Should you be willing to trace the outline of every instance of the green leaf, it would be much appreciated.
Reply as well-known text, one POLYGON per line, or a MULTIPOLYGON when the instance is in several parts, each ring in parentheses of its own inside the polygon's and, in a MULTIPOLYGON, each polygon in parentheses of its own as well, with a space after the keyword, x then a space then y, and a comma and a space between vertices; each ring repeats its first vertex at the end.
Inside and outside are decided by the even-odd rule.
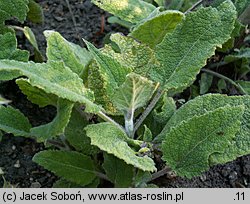
POLYGON ((33 157, 33 161, 59 176, 71 182, 82 185, 86 185, 89 184, 95 179, 94 166, 93 162, 91 158, 84 155, 76 152, 60 151, 43 151, 38 153, 33 157))
POLYGON ((131 34, 131 36, 148 45, 152 48, 156 48, 154 47, 161 42, 166 34, 171 33, 181 21, 183 17, 183 13, 176 11, 164 11, 153 17, 143 22, 136 25, 131 34))
POLYGON ((43 23, 44 21, 44 17, 43 10, 40 5, 33 0, 29 0, 29 5, 28 3, 29 11, 27 15, 28 20, 34 23, 43 23))
POLYGON ((148 128, 147 127, 145 124, 144 127, 143 141, 148 142, 152 142, 153 137, 152 134, 151 130, 148 128))
POLYGON ((55 62, 51 61, 48 63, 36 63, 30 62, 26 63, 8 60, 0 60, 0 71, 6 71, 19 73, 19 76, 26 76, 29 78, 28 81, 31 85, 39 88, 48 93, 56 95, 61 98, 69 100, 73 102, 78 102, 86 105, 85 111, 94 113, 100 111, 100 107, 92 102, 93 98, 92 92, 85 88, 81 79, 61 62, 55 62))
POLYGON ((201 75, 200 86, 200 94, 202 95, 208 92, 212 84, 213 80, 213 76, 206 73, 202 73, 201 75))
POLYGON ((32 128, 31 131, 31 135, 36 137, 38 140, 39 141, 44 141, 47 139, 52 138, 59 135, 63 134, 66 127, 70 119, 71 114, 74 103, 71 102, 66 100, 60 99, 58 99, 57 110, 57 114, 53 121, 47 124, 32 128))
POLYGON ((233 62, 239 60, 241 60, 245 58, 250 59, 250 48, 244 48, 240 50, 235 52, 232 54, 225 56, 224 61, 230 63, 228 62, 233 62))
POLYGON ((28 6, 29 0, 1 0, 0 3, 0 34, 9 31, 9 30, 5 25, 5 21, 11 19, 12 17, 16 17, 19 21, 23 23, 26 18, 28 10, 28 6))
POLYGON ((238 14, 239 15, 243 13, 246 8, 250 5, 250 0, 235 0, 233 1, 236 7, 238 14))
POLYGON ((21 78, 16 80, 16 83, 19 87, 22 92, 23 93, 27 96, 28 100, 29 100, 33 103, 38 105, 40 107, 44 107, 50 105, 56 106, 57 104, 57 98, 55 95, 46 93, 46 92, 41 89, 38 88, 31 85, 27 79, 26 79, 21 78))
POLYGON ((69 67, 71 70, 79 75, 83 76, 83 78, 87 78, 87 66, 90 62, 92 58, 89 52, 84 48, 82 48, 78 45, 69 42, 61 36, 58 32, 52 31, 45 31, 44 33, 47 39, 47 54, 48 60, 61 61, 63 61, 67 67, 69 67))
POLYGON ((118 0, 120 1, 114 0, 91 0, 92 3, 114 15, 117 16, 122 19, 128 21, 132 23, 137 23, 147 17, 150 13, 154 11, 155 7, 151 4, 148 3, 141 0, 118 0))
POLYGON ((31 125, 26 117, 18 110, 10 106, 6 107, 0 105, 0 129, 4 131, 4 132, 11 133, 16 136, 29 136, 29 132, 31 127, 31 125))
POLYGON ((154 0, 154 3, 155 1, 158 5, 159 6, 165 7, 166 3, 165 0, 154 0))
POLYGON ((157 104, 153 111, 151 113, 145 120, 145 122, 144 122, 151 131, 154 139, 162 130, 168 121, 174 113, 176 111, 176 107, 175 102, 173 99, 173 98, 167 96, 167 94, 164 94, 162 98, 157 104))
POLYGON ((124 160, 127 164, 130 164, 144 171, 155 171, 156 169, 153 160, 147 156, 140 157, 136 155, 136 152, 131 148, 129 146, 127 142, 129 142, 129 138, 127 137, 125 132, 122 131, 111 123, 101 123, 93 125, 89 125, 85 128, 87 135, 91 140, 91 144, 96 146, 110 154, 112 154, 120 159, 124 160))
POLYGON ((223 153, 229 146, 235 135, 240 129, 241 120, 244 110, 244 106, 224 106, 226 107, 219 108, 213 111, 208 112, 203 115, 197 116, 193 116, 190 120, 186 120, 176 126, 172 127, 168 134, 165 137, 165 139, 162 145, 163 158, 172 169, 179 175, 189 178, 199 175, 210 168, 209 157, 214 153, 223 153))
MULTIPOLYGON (((184 105, 180 108, 178 110, 172 117, 168 122, 163 130, 157 137, 155 140, 156 143, 160 138, 164 138, 169 133, 171 128, 176 126, 181 123, 190 119, 194 116, 200 116, 205 114, 210 111, 213 111, 221 107, 225 107, 227 105, 234 106, 238 106, 240 105, 245 107, 245 111, 242 119, 240 131, 236 135, 235 140, 231 141, 231 145, 226 149, 224 153, 216 156, 216 162, 211 159, 211 163, 225 163, 233 160, 240 156, 245 155, 250 153, 250 138, 249 134, 250 130, 249 122, 250 118, 250 96, 235 96, 229 97, 224 95, 216 94, 209 94, 199 97, 197 97, 193 100, 190 101, 184 105)), ((215 160, 215 157, 212 159, 215 160)))
POLYGON ((140 170, 139 169, 134 179, 134 187, 137 188, 144 188, 146 187, 148 182, 152 179, 152 176, 150 172, 144 172, 140 170))
POLYGON ((29 27, 25 26, 23 31, 25 36, 34 48, 35 49, 34 51, 35 61, 38 62, 43 62, 44 60, 44 58, 41 53, 38 47, 38 45, 36 39, 36 38, 33 32, 29 27))
POLYGON ((3 35, 0 34, 0 43, 1 47, 0 48, 0 59, 8 59, 20 61, 28 61, 29 55, 29 53, 30 52, 18 49, 17 48, 17 41, 15 35, 11 33, 7 33, 3 35))
POLYGON ((219 93, 223 93, 223 90, 227 90, 227 85, 225 80, 223 79, 219 79, 218 84, 217 82, 218 91, 219 93))
POLYGON ((112 88, 116 88, 122 84, 125 80, 126 76, 130 71, 130 70, 124 67, 117 61, 110 56, 104 54, 93 45, 90 43, 86 41, 85 42, 89 50, 98 64, 102 73, 107 75, 107 76, 110 81, 110 85, 112 88))
POLYGON ((140 43, 131 37, 127 37, 118 33, 114 34, 112 34, 110 38, 112 42, 116 44, 119 48, 119 52, 115 52, 111 47, 106 45, 102 52, 111 56, 124 66, 130 69, 134 72, 141 75, 141 76, 148 77, 148 75, 149 71, 159 64, 156 59, 154 51, 146 45, 141 43, 140 43))
POLYGON ((86 136, 84 129, 89 123, 89 121, 88 120, 83 118, 80 113, 73 109, 70 120, 66 128, 64 133, 67 140, 76 150, 81 152, 86 155, 92 155, 98 152, 97 148, 91 145, 90 142, 90 138, 86 136))
POLYGON ((155 90, 155 85, 150 81, 148 79, 134 73, 129 73, 131 74, 127 75, 126 80, 116 91, 113 97, 113 102, 117 108, 119 110, 123 112, 125 117, 125 123, 126 129, 128 133, 132 133, 133 131, 133 124, 134 114, 137 109, 142 107, 145 106, 152 96, 155 90))
POLYGON ((202 8, 195 12, 188 13, 185 19, 177 27, 174 31, 166 36, 160 44, 156 46, 156 55, 161 65, 159 68, 151 69, 151 78, 163 84, 167 90, 177 93, 181 91, 192 83, 202 67, 206 64, 206 59, 213 55, 216 47, 219 47, 230 38, 231 33, 234 27, 234 23, 236 18, 236 13, 234 5, 229 1, 225 1, 217 9, 209 7, 210 8, 202 8))
POLYGON ((126 75, 131 71, 130 69, 122 65, 115 59, 110 56, 105 54, 96 48, 90 43, 86 41, 85 42, 89 50, 93 56, 97 64, 93 63, 90 69, 89 87, 94 91, 97 100, 97 104, 98 102, 105 107, 105 109, 108 113, 113 115, 117 114, 117 112, 113 106, 111 99, 114 93, 114 90, 118 88, 125 80, 126 79, 126 75))
POLYGON ((112 155, 106 154, 104 154, 104 160, 103 167, 109 179, 113 182, 115 186, 113 187, 118 188, 126 188, 131 187, 132 181, 133 181, 134 171, 134 167, 125 163, 124 161, 117 158, 112 155), (126 176, 125 177, 124 172, 126 172, 126 176))
POLYGON ((250 81, 236 81, 236 83, 238 83, 245 91, 249 96, 250 94, 250 81))

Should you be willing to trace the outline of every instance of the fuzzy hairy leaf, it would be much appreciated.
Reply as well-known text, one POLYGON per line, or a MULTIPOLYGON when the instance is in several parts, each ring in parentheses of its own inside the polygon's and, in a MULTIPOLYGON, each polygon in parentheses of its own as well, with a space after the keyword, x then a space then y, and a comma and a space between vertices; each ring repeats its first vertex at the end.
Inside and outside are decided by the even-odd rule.
POLYGON ((0 59, 10 59, 20 61, 28 61, 29 55, 29 53, 30 52, 18 49, 17 48, 17 41, 15 35, 11 33, 5 33, 7 34, 0 35, 0 46, 1 44, 0 51, 0 59))
POLYGON ((67 140, 76 150, 81 152, 86 155, 91 155, 97 152, 98 152, 97 148, 91 145, 90 142, 90 138, 86 136, 84 129, 89 123, 89 121, 81 116, 80 113, 73 109, 70 120, 66 128, 64 133, 67 140))
POLYGON ((47 39, 47 54, 48 60, 61 61, 63 61, 67 67, 69 67, 71 70, 79 75, 84 75, 84 77, 87 77, 87 66, 90 62, 92 58, 89 52, 84 48, 82 48, 78 45, 69 42, 61 36, 58 32, 52 31, 45 31, 44 33, 47 39))
POLYGON ((26 18, 28 10, 28 6, 29 0, 1 0, 0 3, 0 33, 4 33, 10 30, 6 27, 5 26, 5 21, 11 19, 12 17, 16 17, 20 22, 24 22, 24 21, 26 18))
POLYGON ((150 81, 148 79, 134 73, 131 73, 127 75, 126 80, 116 91, 116 92, 113 97, 113 101, 117 108, 125 113, 125 114, 134 115, 134 113, 137 109, 142 107, 149 101, 153 94, 155 90, 155 85, 150 81))
POLYGON ((29 78, 28 82, 33 86, 37 87, 41 89, 47 93, 53 94, 64 99, 74 102, 78 102, 86 105, 86 111, 95 113, 101 109, 97 105, 92 102, 93 98, 92 94, 89 90, 85 88, 81 79, 61 62, 55 62, 51 61, 48 63, 36 63, 30 62, 26 63, 8 60, 0 60, 0 71, 6 71, 19 73, 19 76, 26 76, 29 78))
POLYGON ((89 69, 88 84, 88 88, 92 90, 94 92, 95 98, 95 103, 102 106, 109 115, 121 115, 115 107, 111 100, 111 96, 110 98, 107 93, 111 93, 107 90, 109 90, 109 85, 107 77, 103 74, 101 74, 99 67, 96 62, 94 62, 90 64, 89 69))
POLYGON ((106 111, 110 114, 117 114, 117 109, 116 111, 111 101, 111 99, 114 93, 114 90, 118 88, 125 80, 127 74, 132 71, 131 70, 123 65, 115 59, 110 56, 105 54, 99 50, 89 42, 85 41, 90 52, 93 56, 97 64, 93 63, 92 64, 90 70, 89 86, 94 92, 97 97, 97 102, 98 102, 105 107, 106 111))
POLYGON ((203 172, 209 169, 210 165, 209 158, 213 153, 223 153, 227 149, 237 132, 239 131, 241 122, 242 115, 244 111, 244 106, 226 106, 208 112, 203 115, 193 116, 190 120, 186 120, 176 126, 172 127, 162 144, 163 158, 172 169, 180 176, 185 176, 189 178, 200 175, 203 172))
POLYGON ((105 76, 106 74, 110 82, 110 86, 113 88, 117 88, 119 86, 125 81, 126 76, 130 71, 130 70, 124 67, 117 61, 111 57, 107 55, 104 54, 93 45, 90 43, 86 41, 85 42, 90 52, 91 53, 98 64, 101 71, 105 76))
POLYGON ((133 181, 134 171, 134 167, 125 163, 124 161, 117 158, 112 155, 106 154, 104 154, 104 160, 103 167, 109 179, 113 182, 115 186, 113 187, 118 188, 122 188, 131 187, 132 181, 133 181), (125 177, 124 172, 126 172, 126 176, 125 177))
POLYGON ((54 172, 57 175, 67 180, 77 184, 84 185, 90 184, 95 178, 96 177, 94 171, 94 166, 93 162, 91 158, 84 155, 76 152, 62 151, 43 151, 38 153, 33 157, 33 161, 37 163, 50 171, 54 172))
POLYGON ((234 139, 224 153, 218 154, 213 156, 213 158, 211 154, 211 163, 225 163, 233 160, 240 156, 250 153, 250 128, 249 124, 250 118, 250 96, 233 96, 229 97, 224 95, 216 94, 208 94, 203 96, 195 98, 184 105, 176 112, 168 122, 163 130, 157 137, 154 141, 161 141, 170 131, 170 127, 174 127, 181 123, 190 119, 194 116, 200 116, 205 114, 210 111, 213 111, 219 108, 224 107, 227 105, 234 106, 238 106, 240 105, 246 107, 242 118, 240 131, 236 135, 234 139))
POLYGON ((137 25, 133 30, 131 33, 131 36, 148 45, 152 48, 156 48, 154 47, 161 42, 166 34, 171 33, 181 21, 183 17, 183 13, 176 11, 164 11, 166 12, 161 12, 156 16, 153 17, 142 23, 137 24, 137 25))
POLYGON ((46 93, 46 92, 41 89, 38 88, 31 85, 27 79, 26 79, 21 78, 16 80, 16 83, 19 87, 22 92, 23 93, 27 96, 28 100, 35 104, 39 105, 39 107, 44 107, 50 105, 56 106, 57 104, 57 98, 55 95, 46 93))
POLYGON ((153 160, 147 156, 141 157, 137 156, 135 151, 131 148, 129 147, 128 143, 127 143, 129 139, 126 134, 126 133, 122 131, 111 123, 98 123, 100 124, 89 125, 85 128, 87 136, 91 138, 91 144, 96 146, 110 154, 112 154, 120 159, 124 160, 127 164, 130 164, 144 171, 155 171, 156 169, 153 160))
POLYGON ((57 114, 55 118, 50 123, 36 127, 32 128, 31 131, 31 135, 36 137, 38 141, 44 141, 47 139, 52 138, 61 134, 63 134, 66 127, 70 119, 71 114, 74 103, 71 102, 66 100, 60 99, 58 99, 57 110, 57 114))
POLYGON ((0 105, 0 129, 4 131, 4 132, 11 133, 16 136, 29 136, 29 132, 31 127, 31 125, 26 117, 18 110, 10 106, 6 107, 0 105))
POLYGON ((216 48, 220 46, 229 39, 232 31, 234 27, 234 23, 236 18, 236 11, 234 5, 229 1, 225 1, 216 9, 211 7, 199 9, 198 11, 187 14, 185 19, 180 23, 174 31, 166 36, 160 44, 156 46, 156 55, 161 65, 158 69, 151 69, 151 78, 163 84, 168 91, 177 92, 181 91, 192 83, 202 67, 206 64, 206 59, 213 55, 216 48))
POLYGON ((91 0, 92 3, 114 15, 117 16, 122 19, 128 21, 132 23, 137 23, 147 17, 150 13, 154 11, 155 7, 153 5, 141 0, 118 0, 120 1, 114 0, 91 0))
POLYGON ((119 48, 119 52, 115 52, 111 47, 106 45, 105 49, 102 50, 106 54, 111 56, 124 66, 132 69, 132 71, 142 76, 147 77, 150 70, 159 65, 159 64, 156 59, 154 51, 146 45, 141 43, 140 43, 131 37, 127 37, 118 33, 116 34, 112 34, 110 38, 119 48))

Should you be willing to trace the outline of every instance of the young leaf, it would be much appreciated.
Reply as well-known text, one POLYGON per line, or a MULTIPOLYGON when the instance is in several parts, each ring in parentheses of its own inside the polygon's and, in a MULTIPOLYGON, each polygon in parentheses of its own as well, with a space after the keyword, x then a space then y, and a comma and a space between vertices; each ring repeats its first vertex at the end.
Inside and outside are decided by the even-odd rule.
POLYGON ((34 23, 43 23, 44 21, 44 17, 43 10, 40 5, 33 0, 29 0, 29 5, 28 3, 29 11, 27 15, 28 20, 34 23))
POLYGON ((151 130, 145 125, 144 126, 143 141, 148 142, 152 142, 153 137, 152 134, 151 130))
POLYGON ((4 131, 4 132, 11 133, 16 136, 29 136, 29 132, 31 128, 31 125, 26 117, 18 110, 10 106, 6 107, 0 105, 0 129, 4 131))
POLYGON ((141 43, 140 43, 131 37, 124 36, 118 33, 116 34, 112 34, 110 38, 112 42, 116 44, 119 48, 119 52, 115 52, 110 46, 106 45, 102 52, 104 52, 109 55, 116 59, 116 60, 124 66, 132 69, 132 71, 145 77, 148 77, 149 70, 152 69, 159 64, 156 59, 154 51, 146 45, 141 43))
POLYGON ((38 153, 33 157, 33 161, 37 163, 50 171, 54 172, 57 175, 71 182, 82 185, 86 185, 89 184, 95 179, 94 166, 93 162, 90 157, 88 157, 82 154, 76 152, 56 151, 43 151, 38 153))
POLYGON ((98 149, 90 144, 90 138, 86 136, 84 129, 89 123, 89 122, 80 115, 80 113, 73 109, 70 120, 66 128, 64 133, 67 140, 76 150, 81 152, 86 155, 93 155, 93 154, 98 152, 98 149))
POLYGON ((154 11, 155 7, 153 5, 141 0, 118 0, 120 1, 114 0, 91 0, 92 3, 114 15, 119 17, 124 20, 128 21, 132 23, 137 23, 147 17, 150 13, 154 11))
POLYGON ((220 46, 229 39, 232 31, 234 27, 234 23, 236 18, 236 13, 235 8, 231 1, 225 1, 217 9, 209 7, 210 8, 202 8, 195 12, 188 13, 185 19, 177 27, 174 31, 166 36, 160 44, 156 46, 156 55, 161 65, 159 68, 151 69, 151 78, 163 84, 167 90, 175 93, 181 91, 192 83, 202 67, 206 64, 206 59, 213 55, 216 48, 220 46))
MULTIPOLYGON (((85 42, 90 52, 91 53, 98 64, 100 69, 103 74, 107 75, 108 78, 110 82, 110 86, 113 88, 117 88, 119 86, 125 81, 126 76, 131 70, 122 66, 121 64, 110 56, 104 54, 93 45, 90 43, 86 41, 85 42)), ((112 93, 113 91, 113 89, 112 88, 112 93)))
POLYGON ((50 105, 56 106, 57 104, 57 98, 56 96, 52 94, 48 94, 44 91, 43 90, 38 88, 31 85, 27 79, 26 79, 21 78, 16 80, 16 84, 18 85, 20 89, 27 97, 32 103, 36 104, 40 107, 44 107, 50 105))
POLYGON ((132 181, 133 181, 134 171, 134 167, 125 163, 124 161, 117 158, 112 155, 106 154, 104 154, 104 160, 103 167, 109 179, 114 183, 116 189, 117 188, 126 188, 131 187, 132 181), (126 172, 126 176, 125 177, 124 172, 126 172))
POLYGON ((242 115, 244 111, 244 106, 226 106, 199 116, 195 116, 188 120, 184 121, 171 129, 165 137, 165 139, 162 145, 163 158, 172 169, 179 175, 189 178, 200 175, 204 171, 208 170, 210 165, 208 157, 214 153, 223 153, 227 149, 237 132, 239 131, 241 122, 242 115))
POLYGON ((202 95, 208 92, 212 84, 213 80, 213 76, 206 73, 202 73, 201 75, 200 86, 200 94, 202 95))
POLYGON ((117 111, 114 107, 111 101, 111 99, 114 93, 114 90, 118 88, 125 80, 128 73, 131 72, 131 69, 124 66, 114 58, 110 56, 105 54, 96 48, 90 43, 86 41, 85 42, 89 50, 97 63, 98 64, 92 63, 90 70, 89 86, 94 92, 97 99, 97 102, 105 107, 105 109, 109 114, 116 115, 117 111))
POLYGON ((67 125, 69 121, 74 103, 71 102, 66 100, 60 99, 58 99, 57 110, 57 114, 53 121, 47 124, 32 128, 31 131, 31 135, 36 137, 38 140, 39 141, 44 141, 47 139, 52 138, 61 134, 64 133, 65 128, 67 125))
POLYGON ((124 160, 127 164, 130 164, 144 171, 155 171, 156 169, 153 160, 147 156, 141 157, 137 156, 135 151, 131 148, 129 147, 128 143, 129 139, 126 134, 126 133, 122 131, 112 124, 110 123, 101 123, 93 125, 89 125, 85 128, 87 136, 91 138, 91 144, 96 146, 110 154, 112 154, 120 159, 124 160))
POLYGON ((38 46, 36 38, 33 32, 29 27, 25 26, 23 31, 25 36, 34 48, 34 52, 35 62, 43 62, 44 60, 44 58, 41 53, 38 46))
POLYGON ((180 108, 172 117, 168 122, 163 130, 157 137, 154 142, 161 141, 169 133, 171 128, 176 126, 184 121, 190 120, 194 116, 200 116, 205 114, 210 111, 213 111, 221 107, 225 107, 227 105, 234 106, 238 106, 240 105, 245 107, 245 111, 242 118, 240 131, 236 135, 234 141, 231 141, 229 148, 227 148, 223 154, 217 155, 212 158, 211 154, 211 163, 225 163, 233 160, 240 156, 250 153, 250 139, 249 135, 250 129, 249 125, 250 115, 250 96, 237 96, 229 97, 224 95, 216 94, 208 94, 203 96, 194 98, 196 99, 191 100, 180 108))
POLYGON ((86 105, 85 111, 94 113, 100 111, 100 107, 93 103, 92 100, 93 96, 91 92, 83 86, 83 83, 81 79, 61 62, 55 62, 51 61, 48 63, 42 63, 44 64, 30 62, 26 63, 14 61, 6 60, 0 60, 0 72, 3 71, 14 72, 19 73, 19 76, 26 76, 29 78, 28 82, 33 86, 37 87, 41 89, 47 93, 50 93, 67 100, 74 102, 78 102, 86 105))
POLYGON ((83 75, 83 77, 87 78, 87 66, 90 62, 92 58, 89 52, 84 48, 82 48, 78 45, 69 42, 61 36, 58 32, 52 31, 45 31, 44 34, 46 36, 48 45, 47 48, 47 54, 48 60, 63 61, 67 67, 68 67, 74 72, 79 75, 83 75))
POLYGON ((155 85, 150 81, 149 80, 134 73, 129 73, 131 74, 127 75, 126 80, 117 90, 113 97, 113 102, 117 108, 119 110, 123 112, 125 117, 125 122, 126 130, 127 130, 129 134, 133 132, 133 126, 134 112, 139 108, 143 107, 149 101, 153 94, 155 90, 155 85))
POLYGON ((5 21, 10 19, 12 17, 16 17, 20 22, 24 22, 24 21, 26 18, 28 10, 28 6, 29 0, 1 0, 0 3, 0 34, 9 31, 9 29, 4 25, 5 21))
POLYGON ((154 47, 161 42, 166 34, 171 33, 175 28, 181 21, 183 17, 183 13, 176 11, 164 11, 148 20, 142 23, 137 24, 135 28, 133 30, 130 35, 142 42, 148 45, 152 48, 156 48, 154 47))

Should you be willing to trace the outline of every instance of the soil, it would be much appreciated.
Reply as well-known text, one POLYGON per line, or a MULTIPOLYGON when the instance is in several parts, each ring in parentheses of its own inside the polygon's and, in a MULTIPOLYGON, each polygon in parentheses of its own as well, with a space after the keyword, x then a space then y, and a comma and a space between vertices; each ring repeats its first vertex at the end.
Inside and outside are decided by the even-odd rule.
MULTIPOLYGON (((127 30, 117 25, 111 25, 107 23, 108 14, 95 6, 88 0, 69 0, 76 22, 75 27, 72 20, 72 16, 65 1, 59 0, 41 0, 39 2, 44 11, 45 21, 43 25, 36 25, 26 22, 26 25, 32 28, 37 38, 39 46, 43 54, 45 53, 46 43, 43 33, 44 30, 55 30, 61 33, 67 40, 82 45, 80 38, 84 38, 93 43, 98 47, 102 46, 106 35, 111 32, 121 32, 127 34, 127 30)), ((10 134, 4 134, 0 143, 0 168, 4 173, 3 177, 0 181, 0 186, 3 186, 4 182, 18 187, 52 187, 53 184, 58 178, 53 174, 31 161, 34 154, 44 149, 44 145, 37 143, 32 139, 20 137, 14 137, 10 134)), ((250 187, 250 155, 238 158, 239 159, 224 165, 218 165, 212 168, 201 176, 190 180, 177 177, 172 177, 166 176, 159 178, 154 182, 161 187, 250 187)), ((12 105, 21 110, 29 119, 33 126, 44 124, 52 120, 55 114, 55 109, 52 107, 41 108, 29 102, 23 94, 19 90, 13 80, 0 85, 0 94, 12 101, 12 105)), ((25 38, 21 33, 17 33, 19 47, 23 49, 27 49, 33 52, 32 48, 25 38)))

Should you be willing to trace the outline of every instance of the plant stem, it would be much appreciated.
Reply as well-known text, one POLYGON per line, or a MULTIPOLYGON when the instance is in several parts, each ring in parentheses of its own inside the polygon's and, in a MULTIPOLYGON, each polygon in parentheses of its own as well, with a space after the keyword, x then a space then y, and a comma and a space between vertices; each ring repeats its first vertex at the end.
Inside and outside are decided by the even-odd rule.
POLYGON ((111 123, 120 129, 121 131, 126 132, 124 128, 119 124, 116 122, 111 118, 101 111, 100 110, 97 114, 99 117, 106 121, 111 123))
POLYGON ((153 109, 157 103, 160 99, 163 94, 164 94, 164 90, 159 89, 152 100, 151 101, 147 108, 145 110, 137 121, 136 121, 133 133, 133 136, 138 129, 149 114, 153 109))
POLYGON ((150 182, 151 181, 152 181, 156 179, 165 175, 166 174, 170 173, 171 171, 172 170, 168 167, 166 167, 161 170, 153 174, 152 175, 150 182))
POLYGON ((219 78, 223 79, 228 82, 235 86, 239 91, 241 94, 245 95, 247 94, 243 88, 238 84, 231 79, 223 75, 218 73, 211 70, 205 69, 201 69, 203 72, 213 75, 219 78))
POLYGON ((230 63, 223 61, 219 61, 221 62, 213 63, 207 66, 208 69, 218 68, 219 67, 224 66, 230 63))
POLYGON ((199 1, 195 3, 192 7, 188 9, 185 13, 186 14, 194 10, 204 2, 204 0, 199 0, 199 1))
POLYGON ((95 171, 94 174, 95 172, 96 176, 104 180, 110 181, 111 182, 109 178, 107 177, 108 176, 100 172, 95 171))

